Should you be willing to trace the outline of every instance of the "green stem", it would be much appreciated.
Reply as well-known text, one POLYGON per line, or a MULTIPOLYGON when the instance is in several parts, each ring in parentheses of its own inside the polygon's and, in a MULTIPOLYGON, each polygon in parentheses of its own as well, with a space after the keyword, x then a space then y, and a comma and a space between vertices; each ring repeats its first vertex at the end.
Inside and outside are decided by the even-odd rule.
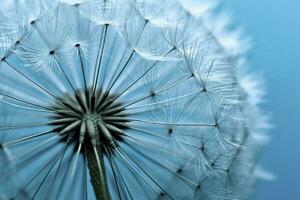
POLYGON ((100 170, 97 163, 97 161, 96 156, 93 150, 93 147, 90 146, 90 148, 86 148, 89 172, 90 172, 91 180, 95 193, 97 200, 111 200, 109 193, 106 176, 105 175, 105 169, 103 159, 103 154, 100 146, 97 146, 97 152, 99 157, 100 163, 100 170))

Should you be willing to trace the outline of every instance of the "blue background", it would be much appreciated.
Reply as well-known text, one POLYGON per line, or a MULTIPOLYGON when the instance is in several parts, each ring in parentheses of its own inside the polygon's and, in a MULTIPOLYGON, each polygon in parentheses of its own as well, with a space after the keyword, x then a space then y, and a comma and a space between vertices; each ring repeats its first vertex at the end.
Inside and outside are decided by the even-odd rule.
POLYGON ((277 180, 270 182, 261 181, 257 184, 256 193, 253 199, 258 200, 300 200, 300 130, 300 49, 300 0, 223 0, 221 8, 229 11, 233 14, 235 24, 241 25, 245 28, 245 32, 251 36, 254 44, 253 48, 249 53, 249 57, 251 68, 264 74, 267 91, 267 102, 263 105, 265 109, 272 112, 272 122, 275 126, 270 132, 271 140, 267 147, 264 149, 262 157, 262 165, 277 176, 277 180))

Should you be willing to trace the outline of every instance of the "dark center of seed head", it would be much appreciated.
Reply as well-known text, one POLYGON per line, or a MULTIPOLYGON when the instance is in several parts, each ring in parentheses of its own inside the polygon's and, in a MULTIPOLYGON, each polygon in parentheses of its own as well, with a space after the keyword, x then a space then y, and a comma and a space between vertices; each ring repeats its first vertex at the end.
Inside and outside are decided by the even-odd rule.
POLYGON ((66 141, 70 139, 74 142, 79 144, 80 143, 89 147, 96 145, 102 147, 105 154, 106 149, 115 148, 118 143, 122 141, 123 132, 126 127, 126 115, 123 114, 121 109, 122 105, 115 100, 111 100, 117 95, 105 94, 100 90, 95 92, 91 89, 86 90, 80 90, 76 91, 75 95, 65 94, 58 98, 60 101, 55 102, 53 109, 57 111, 52 119, 55 123, 50 123, 50 125, 56 126, 55 129, 62 138, 62 141, 66 141))

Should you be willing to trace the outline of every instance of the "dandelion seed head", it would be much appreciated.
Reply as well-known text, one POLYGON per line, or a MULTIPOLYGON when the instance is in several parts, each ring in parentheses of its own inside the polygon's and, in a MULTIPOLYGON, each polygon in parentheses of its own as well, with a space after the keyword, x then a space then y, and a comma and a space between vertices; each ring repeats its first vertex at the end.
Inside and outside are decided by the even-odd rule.
POLYGON ((264 130, 268 124, 257 106, 262 95, 251 79, 244 78, 237 69, 242 66, 243 54, 239 49, 239 34, 227 34, 225 19, 218 23, 211 19, 210 10, 215 6, 203 0, 196 8, 186 2, 171 0, 86 0, 55 1, 37 0, 32 8, 27 0, 4 4, 8 11, 0 10, 5 22, 0 22, 0 106, 8 110, 0 115, 2 122, 0 126, 0 164, 9 163, 0 173, 0 184, 15 190, 0 191, 5 198, 24 199, 44 199, 51 193, 50 199, 199 199, 243 199, 247 197, 255 180, 256 156, 264 142, 264 130))

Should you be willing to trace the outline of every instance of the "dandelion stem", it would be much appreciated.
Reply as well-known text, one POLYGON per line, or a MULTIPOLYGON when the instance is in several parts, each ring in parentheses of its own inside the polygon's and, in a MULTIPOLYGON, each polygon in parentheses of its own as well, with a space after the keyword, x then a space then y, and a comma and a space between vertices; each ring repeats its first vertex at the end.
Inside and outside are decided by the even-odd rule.
POLYGON ((83 194, 84 198, 82 199, 87 200, 88 200, 88 179, 87 181, 88 177, 88 169, 87 171, 88 167, 87 160, 86 147, 84 150, 84 162, 83 177, 83 181, 85 188, 84 186, 84 190, 83 194))
POLYGON ((98 200, 109 200, 111 199, 109 193, 106 177, 104 165, 104 162, 102 150, 100 146, 92 145, 92 147, 90 148, 86 148, 86 154, 88 162, 88 165, 90 173, 91 179, 95 193, 96 196, 98 200))

